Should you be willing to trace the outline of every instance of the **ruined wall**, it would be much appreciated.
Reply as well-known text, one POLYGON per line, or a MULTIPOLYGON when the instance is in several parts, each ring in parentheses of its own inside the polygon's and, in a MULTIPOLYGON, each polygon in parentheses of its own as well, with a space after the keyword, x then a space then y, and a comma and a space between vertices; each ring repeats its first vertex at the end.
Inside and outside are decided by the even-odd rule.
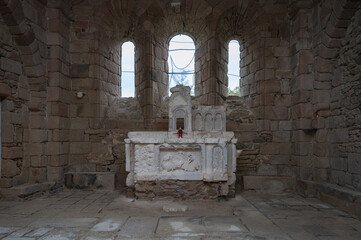
POLYGON ((41 190, 52 186, 57 187, 61 186, 64 177, 63 172, 64 167, 67 163, 67 157, 69 142, 66 124, 67 119, 67 92, 62 90, 70 87, 67 77, 69 68, 67 50, 67 26, 69 26, 69 1, 49 1, 46 6, 43 2, 35 1, 16 1, 12 2, 0 1, 1 10, 2 52, 1 58, 2 72, 0 81, 11 88, 11 96, 3 101, 2 116, 2 134, 5 156, 3 153, 4 164, 1 182, 2 191, 12 187, 27 184, 39 184, 41 190))
MULTIPOLYGON (((92 132, 91 130, 99 129, 100 122, 110 102, 114 101, 114 97, 119 95, 119 59, 120 43, 113 44, 107 36, 108 32, 99 32, 102 14, 101 10, 98 15, 94 9, 100 8, 99 2, 89 1, 84 1, 77 4, 73 4, 74 21, 71 27, 70 40, 70 57, 71 67, 70 72, 72 95, 71 93, 70 126, 70 138, 72 143, 69 149, 69 166, 66 171, 103 171, 101 167, 97 168, 90 156, 92 149, 99 149, 98 145, 101 138, 96 136, 96 131, 92 132)), ((101 132, 98 133, 103 136, 101 132)))
POLYGON ((361 94, 361 51, 360 44, 361 30, 360 26, 361 20, 361 11, 360 5, 357 11, 350 21, 346 31, 345 36, 340 43, 340 46, 338 54, 339 58, 335 63, 336 69, 333 69, 332 88, 330 92, 330 113, 327 119, 325 119, 325 128, 321 130, 320 134, 316 136, 318 143, 325 139, 330 145, 330 149, 328 149, 328 166, 322 166, 325 173, 320 180, 326 181, 360 191, 361 189, 361 147, 360 143, 361 123, 361 107, 361 94))
POLYGON ((292 161, 297 165, 296 172, 298 178, 307 179, 313 170, 312 165, 313 163, 311 155, 312 147, 312 141, 314 133, 312 129, 313 108, 312 105, 314 60, 312 45, 312 10, 313 4, 309 1, 293 1, 290 6, 290 15, 292 23, 291 28, 291 35, 290 44, 292 77, 290 84, 292 99, 292 125, 290 126, 292 131, 292 161))
POLYGON ((1 172, 1 179, 0 184, 1 188, 8 188, 28 181, 30 163, 24 159, 24 138, 23 134, 29 126, 29 111, 27 106, 30 95, 26 77, 24 73, 19 51, 16 47, 8 27, 1 16, 0 21, 0 84, 3 92, 8 87, 10 95, 6 99, 2 99, 2 110, 1 108, 2 121, 1 125, 2 129, 1 143, 2 147, 1 172))
POLYGON ((238 160, 237 170, 238 176, 246 175, 294 177, 296 164, 292 159, 292 145, 290 141, 292 136, 291 103, 291 87, 290 82, 292 78, 290 44, 290 22, 288 15, 280 14, 288 11, 289 5, 285 2, 280 1, 272 4, 266 2, 259 5, 252 3, 245 13, 243 8, 238 13, 234 12, 225 16, 220 28, 228 33, 229 37, 239 39, 241 50, 240 74, 241 98, 230 97, 226 104, 231 111, 227 118, 227 129, 235 132, 238 139, 239 148, 243 150, 238 160), (234 29, 235 23, 244 23, 239 25, 234 29), (234 26, 227 31, 226 26, 234 26), (242 118, 246 117, 246 121, 242 118))
MULTIPOLYGON (((45 69, 47 81, 46 86, 46 113, 44 117, 47 123, 46 127, 40 126, 42 129, 39 134, 43 137, 47 130, 47 138, 42 141, 47 141, 45 148, 45 156, 40 162, 42 167, 46 166, 46 177, 43 181, 49 182, 51 185, 55 183, 55 187, 62 186, 64 178, 64 173, 69 160, 69 151, 71 144, 70 130, 71 99, 73 95, 71 91, 72 87, 69 75, 71 71, 69 49, 69 38, 71 18, 71 5, 70 1, 48 1, 46 8, 47 27, 46 29, 45 46, 47 50, 45 55, 47 64, 45 69)), ((43 173, 37 173, 38 176, 43 176, 43 173)))
POLYGON ((316 3, 308 1, 294 1, 291 6, 292 30, 291 48, 293 73, 292 88, 293 147, 293 158, 298 165, 297 175, 300 180, 328 183, 333 183, 359 190, 359 156, 358 147, 359 137, 358 133, 359 125, 358 117, 359 113, 358 86, 360 82, 358 58, 357 39, 360 33, 359 24, 359 1, 323 1, 316 3))

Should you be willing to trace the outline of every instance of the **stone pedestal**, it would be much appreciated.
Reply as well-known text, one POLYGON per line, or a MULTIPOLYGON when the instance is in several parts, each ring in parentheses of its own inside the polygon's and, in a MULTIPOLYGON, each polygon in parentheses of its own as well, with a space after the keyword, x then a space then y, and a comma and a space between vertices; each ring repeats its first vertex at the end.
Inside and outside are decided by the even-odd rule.
POLYGON ((199 190, 200 194, 196 194, 195 198, 203 198, 223 196, 227 196, 229 191, 229 187, 235 184, 236 157, 236 150, 235 145, 236 141, 233 132, 215 132, 211 133, 197 132, 193 132, 185 133, 184 138, 177 138, 176 132, 130 132, 126 140, 126 171, 129 172, 127 179, 127 187, 135 187, 135 195, 139 197, 154 197, 163 195, 162 190, 168 192, 170 196, 176 197, 189 196, 189 186, 187 186, 187 181, 192 181, 192 184, 199 190), (170 181, 173 181, 173 187, 170 181))

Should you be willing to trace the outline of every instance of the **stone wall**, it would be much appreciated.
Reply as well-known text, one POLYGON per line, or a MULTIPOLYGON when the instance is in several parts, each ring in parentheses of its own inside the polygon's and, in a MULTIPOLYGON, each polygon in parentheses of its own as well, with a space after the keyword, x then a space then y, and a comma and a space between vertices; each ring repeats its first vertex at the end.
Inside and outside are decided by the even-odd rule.
POLYGON ((29 111, 27 106, 30 95, 27 79, 23 70, 23 66, 20 57, 20 53, 16 47, 8 27, 1 16, 0 21, 0 81, 1 93, 7 89, 8 93, 1 98, 2 104, 1 112, 2 118, 1 128, 2 127, 1 145, 2 149, 1 170, 1 175, 0 188, 8 188, 28 181, 30 163, 24 159, 24 139, 23 132, 29 127, 29 111))
POLYGON ((42 184, 45 190, 49 186, 61 186, 64 178, 64 167, 67 163, 67 157, 69 142, 67 136, 68 108, 67 91, 70 87, 67 77, 69 66, 67 26, 69 26, 69 1, 49 1, 45 4, 38 1, 0 1, 1 23, 1 68, 0 81, 2 88, 10 87, 12 93, 3 101, 2 114, 2 140, 4 164, 2 168, 1 188, 5 189, 26 184, 42 184))
POLYGON ((322 1, 316 4, 309 1, 295 1, 291 7, 293 14, 291 49, 293 74, 292 84, 293 134, 292 140, 294 148, 293 157, 298 166, 297 175, 300 180, 336 184, 360 191, 359 177, 359 137, 358 133, 359 125, 359 109, 358 88, 360 82, 357 43, 357 38, 360 33, 359 23, 360 1, 322 1))
POLYGON ((358 9, 347 27, 344 38, 340 41, 340 45, 337 49, 338 60, 334 62, 335 69, 331 69, 333 77, 329 83, 333 86, 329 92, 330 105, 329 114, 325 120, 325 125, 323 129, 318 130, 316 137, 316 142, 328 142, 330 149, 326 149, 328 156, 328 165, 320 167, 324 172, 320 181, 326 181, 360 191, 361 189, 361 147, 360 143, 361 123, 361 107, 361 94, 361 87, 360 83, 361 75, 361 64, 360 55, 361 51, 360 44, 361 30, 360 26, 361 20, 361 9, 359 4, 358 9))
MULTIPOLYGON (((340 90, 337 86, 342 83, 333 83, 334 88, 331 92, 331 100, 335 99, 336 104, 330 106, 335 116, 345 115, 345 127, 347 137, 342 138, 344 128, 341 131, 338 129, 331 132, 330 138, 334 138, 339 141, 343 142, 340 147, 341 166, 338 161, 333 160, 331 165, 335 171, 331 176, 332 180, 342 186, 344 184, 357 190, 361 191, 361 110, 361 51, 361 9, 359 4, 358 9, 353 18, 346 32, 346 36, 342 43, 340 54, 340 64, 343 74, 343 82, 345 83, 340 90), (336 173, 336 170, 342 170, 341 174, 336 173), (347 172, 346 169, 345 164, 347 167, 347 172), (342 97, 340 98, 340 93, 342 97)), ((337 126, 341 127, 342 125, 337 126)))
MULTIPOLYGON (((71 18, 70 5, 70 1, 48 1, 46 10, 47 24, 45 42, 47 50, 45 56, 47 60, 46 75, 47 80, 46 91, 47 110, 43 117, 47 122, 46 127, 40 126, 41 129, 40 134, 44 135, 47 130, 47 138, 42 141, 46 141, 44 157, 40 161, 39 166, 46 167, 46 178, 39 182, 49 182, 57 187, 63 185, 65 168, 68 164, 69 158, 69 151, 71 144, 71 138, 69 130, 71 125, 69 119, 71 115, 71 110, 72 88, 69 76, 71 69, 69 50, 69 39, 71 18)), ((38 177, 44 175, 37 173, 38 177)))

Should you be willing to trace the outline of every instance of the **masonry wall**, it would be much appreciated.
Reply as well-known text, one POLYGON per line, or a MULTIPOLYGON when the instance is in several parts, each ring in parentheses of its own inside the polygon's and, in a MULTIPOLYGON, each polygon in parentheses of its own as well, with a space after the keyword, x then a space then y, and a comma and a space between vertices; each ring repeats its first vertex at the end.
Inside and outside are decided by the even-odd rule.
MULTIPOLYGON (((360 4, 352 3, 342 5, 336 1, 332 7, 332 12, 328 15, 331 22, 335 22, 335 27, 326 26, 324 31, 332 38, 333 42, 321 40, 316 52, 318 61, 325 62, 317 68, 314 85, 317 91, 313 99, 316 111, 315 122, 314 126, 317 130, 315 135, 314 152, 314 156, 318 161, 319 164, 315 166, 315 180, 323 182, 328 182, 356 190, 360 191, 361 187, 360 180, 360 103, 360 45, 358 40, 360 37, 360 4)), ((316 62, 319 66, 320 62, 316 62)))
POLYGON ((6 194, 6 189, 22 185, 37 184, 44 190, 62 186, 64 175, 64 166, 67 165, 69 147, 68 130, 68 105, 67 90, 71 87, 67 78, 69 66, 67 26, 69 26, 69 1, 48 1, 46 5, 38 1, 0 1, 1 23, 2 38, 1 43, 1 73, 0 82, 2 90, 10 88, 8 96, 2 96, 2 133, 3 161, 1 184, 2 192, 6 194))
POLYGON ((1 29, 0 38, 0 85, 2 94, 2 107, 1 111, 2 119, 2 128, 1 145, 2 149, 1 170, 1 188, 8 188, 20 184, 26 183, 29 178, 29 172, 30 162, 25 158, 24 151, 24 140, 23 132, 29 127, 29 111, 27 106, 30 95, 28 83, 22 65, 19 52, 15 45, 8 27, 4 22, 3 18, 0 18, 1 29))
POLYGON ((293 75, 292 83, 293 135, 292 140, 294 148, 293 158, 297 164, 297 175, 299 180, 335 184, 353 189, 359 190, 359 158, 358 147, 359 139, 357 134, 359 129, 358 114, 360 101, 356 100, 359 81, 358 65, 355 59, 359 56, 356 41, 360 29, 356 26, 359 18, 359 2, 345 1, 322 1, 316 4, 306 1, 299 1, 293 3, 292 28, 291 48, 293 75))

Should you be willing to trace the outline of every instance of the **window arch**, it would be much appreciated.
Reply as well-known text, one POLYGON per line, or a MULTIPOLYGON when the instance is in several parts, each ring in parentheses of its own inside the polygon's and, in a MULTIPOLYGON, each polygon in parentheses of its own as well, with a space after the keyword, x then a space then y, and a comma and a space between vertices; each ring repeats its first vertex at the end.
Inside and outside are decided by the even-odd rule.
POLYGON ((176 85, 180 85, 189 86, 191 89, 191 95, 194 96, 195 80, 194 82, 195 74, 195 45, 193 39, 187 35, 180 34, 171 38, 169 43, 168 56, 168 75, 169 79, 168 86, 168 90, 176 85))
POLYGON ((134 97, 135 95, 135 72, 134 67, 135 63, 134 59, 135 53, 135 48, 134 44, 130 41, 126 41, 128 42, 124 42, 121 46, 121 70, 120 91, 121 97, 134 97))
POLYGON ((231 96, 240 96, 240 45, 238 41, 236 40, 231 40, 228 45, 228 70, 227 74, 228 78, 228 95, 231 96))

